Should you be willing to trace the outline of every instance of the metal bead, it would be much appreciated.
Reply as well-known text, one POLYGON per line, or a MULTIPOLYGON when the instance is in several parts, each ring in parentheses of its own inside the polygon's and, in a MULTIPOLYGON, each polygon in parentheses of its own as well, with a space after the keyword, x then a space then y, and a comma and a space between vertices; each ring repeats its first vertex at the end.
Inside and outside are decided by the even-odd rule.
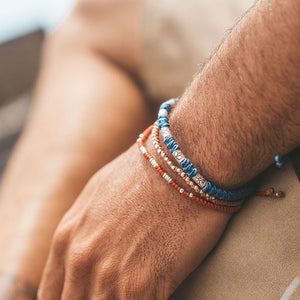
POLYGON ((281 191, 279 191, 275 193, 275 196, 279 198, 280 198, 284 197, 284 193, 281 191))
POLYGON ((185 192, 184 191, 184 189, 182 188, 178 191, 181 193, 185 192))
POLYGON ((167 127, 165 127, 161 129, 161 132, 164 138, 165 138, 170 135, 171 135, 170 132, 169 128, 167 127))
POLYGON ((163 176, 164 179, 168 182, 169 182, 171 178, 170 177, 168 174, 164 173, 163 176))
POLYGON ((172 154, 175 159, 180 163, 185 159, 185 158, 182 152, 180 151, 182 150, 175 150, 172 154))
POLYGON ((145 154, 147 151, 145 147, 143 146, 139 148, 141 149, 139 150, 143 153, 141 154, 145 154))
POLYGON ((154 167, 158 166, 157 162, 152 158, 148 161, 152 164, 153 168, 154 167))
POLYGON ((167 115, 166 116, 168 115, 168 111, 165 109, 160 109, 158 115, 159 116, 167 115))

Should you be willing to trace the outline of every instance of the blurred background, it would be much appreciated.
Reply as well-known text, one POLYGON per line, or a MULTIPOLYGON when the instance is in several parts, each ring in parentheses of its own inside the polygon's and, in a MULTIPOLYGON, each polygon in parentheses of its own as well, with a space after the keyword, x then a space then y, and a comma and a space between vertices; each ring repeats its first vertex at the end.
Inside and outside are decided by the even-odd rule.
POLYGON ((20 1, 16 0, 0 0, 0 177, 12 147, 16 140, 27 116, 31 99, 33 85, 37 75, 42 42, 45 34, 50 31, 65 18, 72 8, 76 0, 24 0, 20 1))

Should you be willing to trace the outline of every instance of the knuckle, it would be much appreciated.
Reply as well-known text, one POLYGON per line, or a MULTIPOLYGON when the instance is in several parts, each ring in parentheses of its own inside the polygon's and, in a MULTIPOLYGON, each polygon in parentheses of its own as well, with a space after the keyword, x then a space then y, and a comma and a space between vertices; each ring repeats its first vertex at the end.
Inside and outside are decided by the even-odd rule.
POLYGON ((115 265, 110 259, 109 261, 103 262, 101 267, 98 271, 98 282, 99 286, 111 285, 112 286, 116 285, 117 282, 119 277, 119 274, 115 265))
POLYGON ((59 255, 65 252, 69 243, 70 231, 69 229, 59 227, 55 232, 53 237, 53 241, 52 250, 54 253, 59 255))
POLYGON ((67 266, 71 274, 72 274, 80 276, 84 276, 84 274, 86 274, 91 271, 94 259, 91 249, 88 247, 79 246, 73 245, 70 249, 68 256, 68 262, 67 266))
POLYGON ((39 300, 43 299, 43 294, 42 289, 40 286, 37 292, 36 299, 39 300))
POLYGON ((102 296, 103 292, 105 292, 111 295, 111 298, 115 299, 119 299, 121 298, 117 296, 119 288, 118 289, 119 285, 120 274, 118 266, 114 263, 114 259, 111 258, 111 257, 107 257, 98 262, 100 263, 98 265, 96 268, 97 270, 97 274, 95 282, 97 287, 97 293, 101 294, 102 296), (116 295, 113 298, 112 295, 116 295))
POLYGON ((120 292, 120 298, 123 299, 127 299, 129 298, 134 299, 138 299, 150 288, 149 284, 150 283, 145 280, 141 279, 135 280, 131 277, 126 276, 126 277, 121 279, 120 284, 119 290, 120 292))

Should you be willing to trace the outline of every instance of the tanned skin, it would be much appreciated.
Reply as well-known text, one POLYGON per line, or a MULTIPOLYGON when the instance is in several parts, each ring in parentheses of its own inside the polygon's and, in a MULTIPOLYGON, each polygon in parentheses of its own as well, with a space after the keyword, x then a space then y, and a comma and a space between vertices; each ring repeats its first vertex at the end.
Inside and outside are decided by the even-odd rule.
MULTIPOLYGON (((179 284, 203 259, 216 243, 231 215, 204 208, 182 197, 173 188, 166 184, 138 151, 134 144, 129 150, 107 165, 94 176, 73 206, 64 217, 57 229, 39 290, 40 299, 167 299, 179 284)), ((300 144, 299 127, 299 112, 300 46, 299 25, 300 1, 259 1, 235 27, 204 69, 187 90, 172 117, 171 127, 183 151, 189 154, 206 177, 226 188, 234 187, 250 180, 269 165, 276 153, 287 153, 300 144)), ((150 140, 146 143, 150 153, 155 153, 150 140)))
POLYGON ((171 122, 172 130, 184 152, 189 154, 193 161, 197 161, 203 175, 220 186, 230 188, 242 185, 252 179, 274 161, 274 156, 278 154, 284 155, 299 145, 300 133, 300 103, 299 99, 300 91, 300 58, 299 54, 300 42, 299 1, 274 1, 259 1, 241 20, 224 41, 200 74, 196 76, 193 82, 183 95, 182 100, 172 117, 171 122), (189 123, 183 116, 188 113, 189 123), (190 142, 184 142, 190 138, 190 142))
MULTIPOLYGON (((103 299, 107 298, 130 299, 166 299, 179 284, 203 259, 215 244, 225 227, 230 215, 203 208, 181 197, 160 178, 140 154, 135 146, 98 172, 88 184, 74 205, 64 217, 56 232, 39 292, 40 299, 103 299)), ((271 163, 274 154, 289 152, 299 144, 299 54, 295 49, 299 48, 299 1, 260 1, 238 24, 183 96, 171 119, 172 130, 181 147, 193 160, 205 176, 224 187, 234 187, 250 180, 271 163), (278 43, 278 37, 282 37, 284 42, 278 43)), ((146 142, 150 152, 155 153, 151 143, 146 142)), ((21 273, 24 279, 29 274, 21 273)))

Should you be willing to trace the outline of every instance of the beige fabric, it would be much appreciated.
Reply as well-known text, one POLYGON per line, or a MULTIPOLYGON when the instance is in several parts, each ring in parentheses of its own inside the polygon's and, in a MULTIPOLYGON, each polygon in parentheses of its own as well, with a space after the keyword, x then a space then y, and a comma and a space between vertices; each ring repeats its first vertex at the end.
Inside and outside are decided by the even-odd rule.
POLYGON ((201 64, 207 59, 220 42, 225 32, 232 27, 246 9, 251 6, 254 0, 187 0, 183 1, 177 0, 145 0, 144 29, 143 68, 145 85, 151 98, 160 102, 171 97, 179 96, 192 79, 193 74, 201 68, 201 64))
MULTIPOLYGON (((261 299, 268 300, 300 300, 300 185, 289 163, 282 171, 271 169, 264 173, 263 182, 264 187, 273 186, 286 191, 286 197, 280 200, 255 197, 248 201, 238 215, 234 216, 217 247, 204 262, 178 289, 172 299, 235 300, 257 300, 261 299)), ((151 97, 159 102, 181 94, 186 86, 191 80, 193 75, 221 40, 223 34, 253 1, 247 0, 194 0, 182 1, 162 0, 158 1, 146 0, 144 32, 144 74, 145 84, 151 97)))
POLYGON ((27 92, 20 95, 20 96, 10 100, 6 105, 0 106, 0 140, 5 137, 13 134, 21 130, 27 118, 29 112, 31 99, 31 93, 27 92))
POLYGON ((300 300, 300 184, 290 163, 282 170, 276 170, 272 168, 263 174, 263 187, 273 186, 286 192, 286 197, 282 199, 277 199, 254 197, 245 204, 240 213, 234 216, 217 247, 197 270, 183 283, 175 294, 174 299, 205 300, 231 299, 256 300, 262 299, 269 300, 281 299, 289 285, 293 282, 291 290, 295 289, 289 298, 282 298, 282 300, 300 300))

